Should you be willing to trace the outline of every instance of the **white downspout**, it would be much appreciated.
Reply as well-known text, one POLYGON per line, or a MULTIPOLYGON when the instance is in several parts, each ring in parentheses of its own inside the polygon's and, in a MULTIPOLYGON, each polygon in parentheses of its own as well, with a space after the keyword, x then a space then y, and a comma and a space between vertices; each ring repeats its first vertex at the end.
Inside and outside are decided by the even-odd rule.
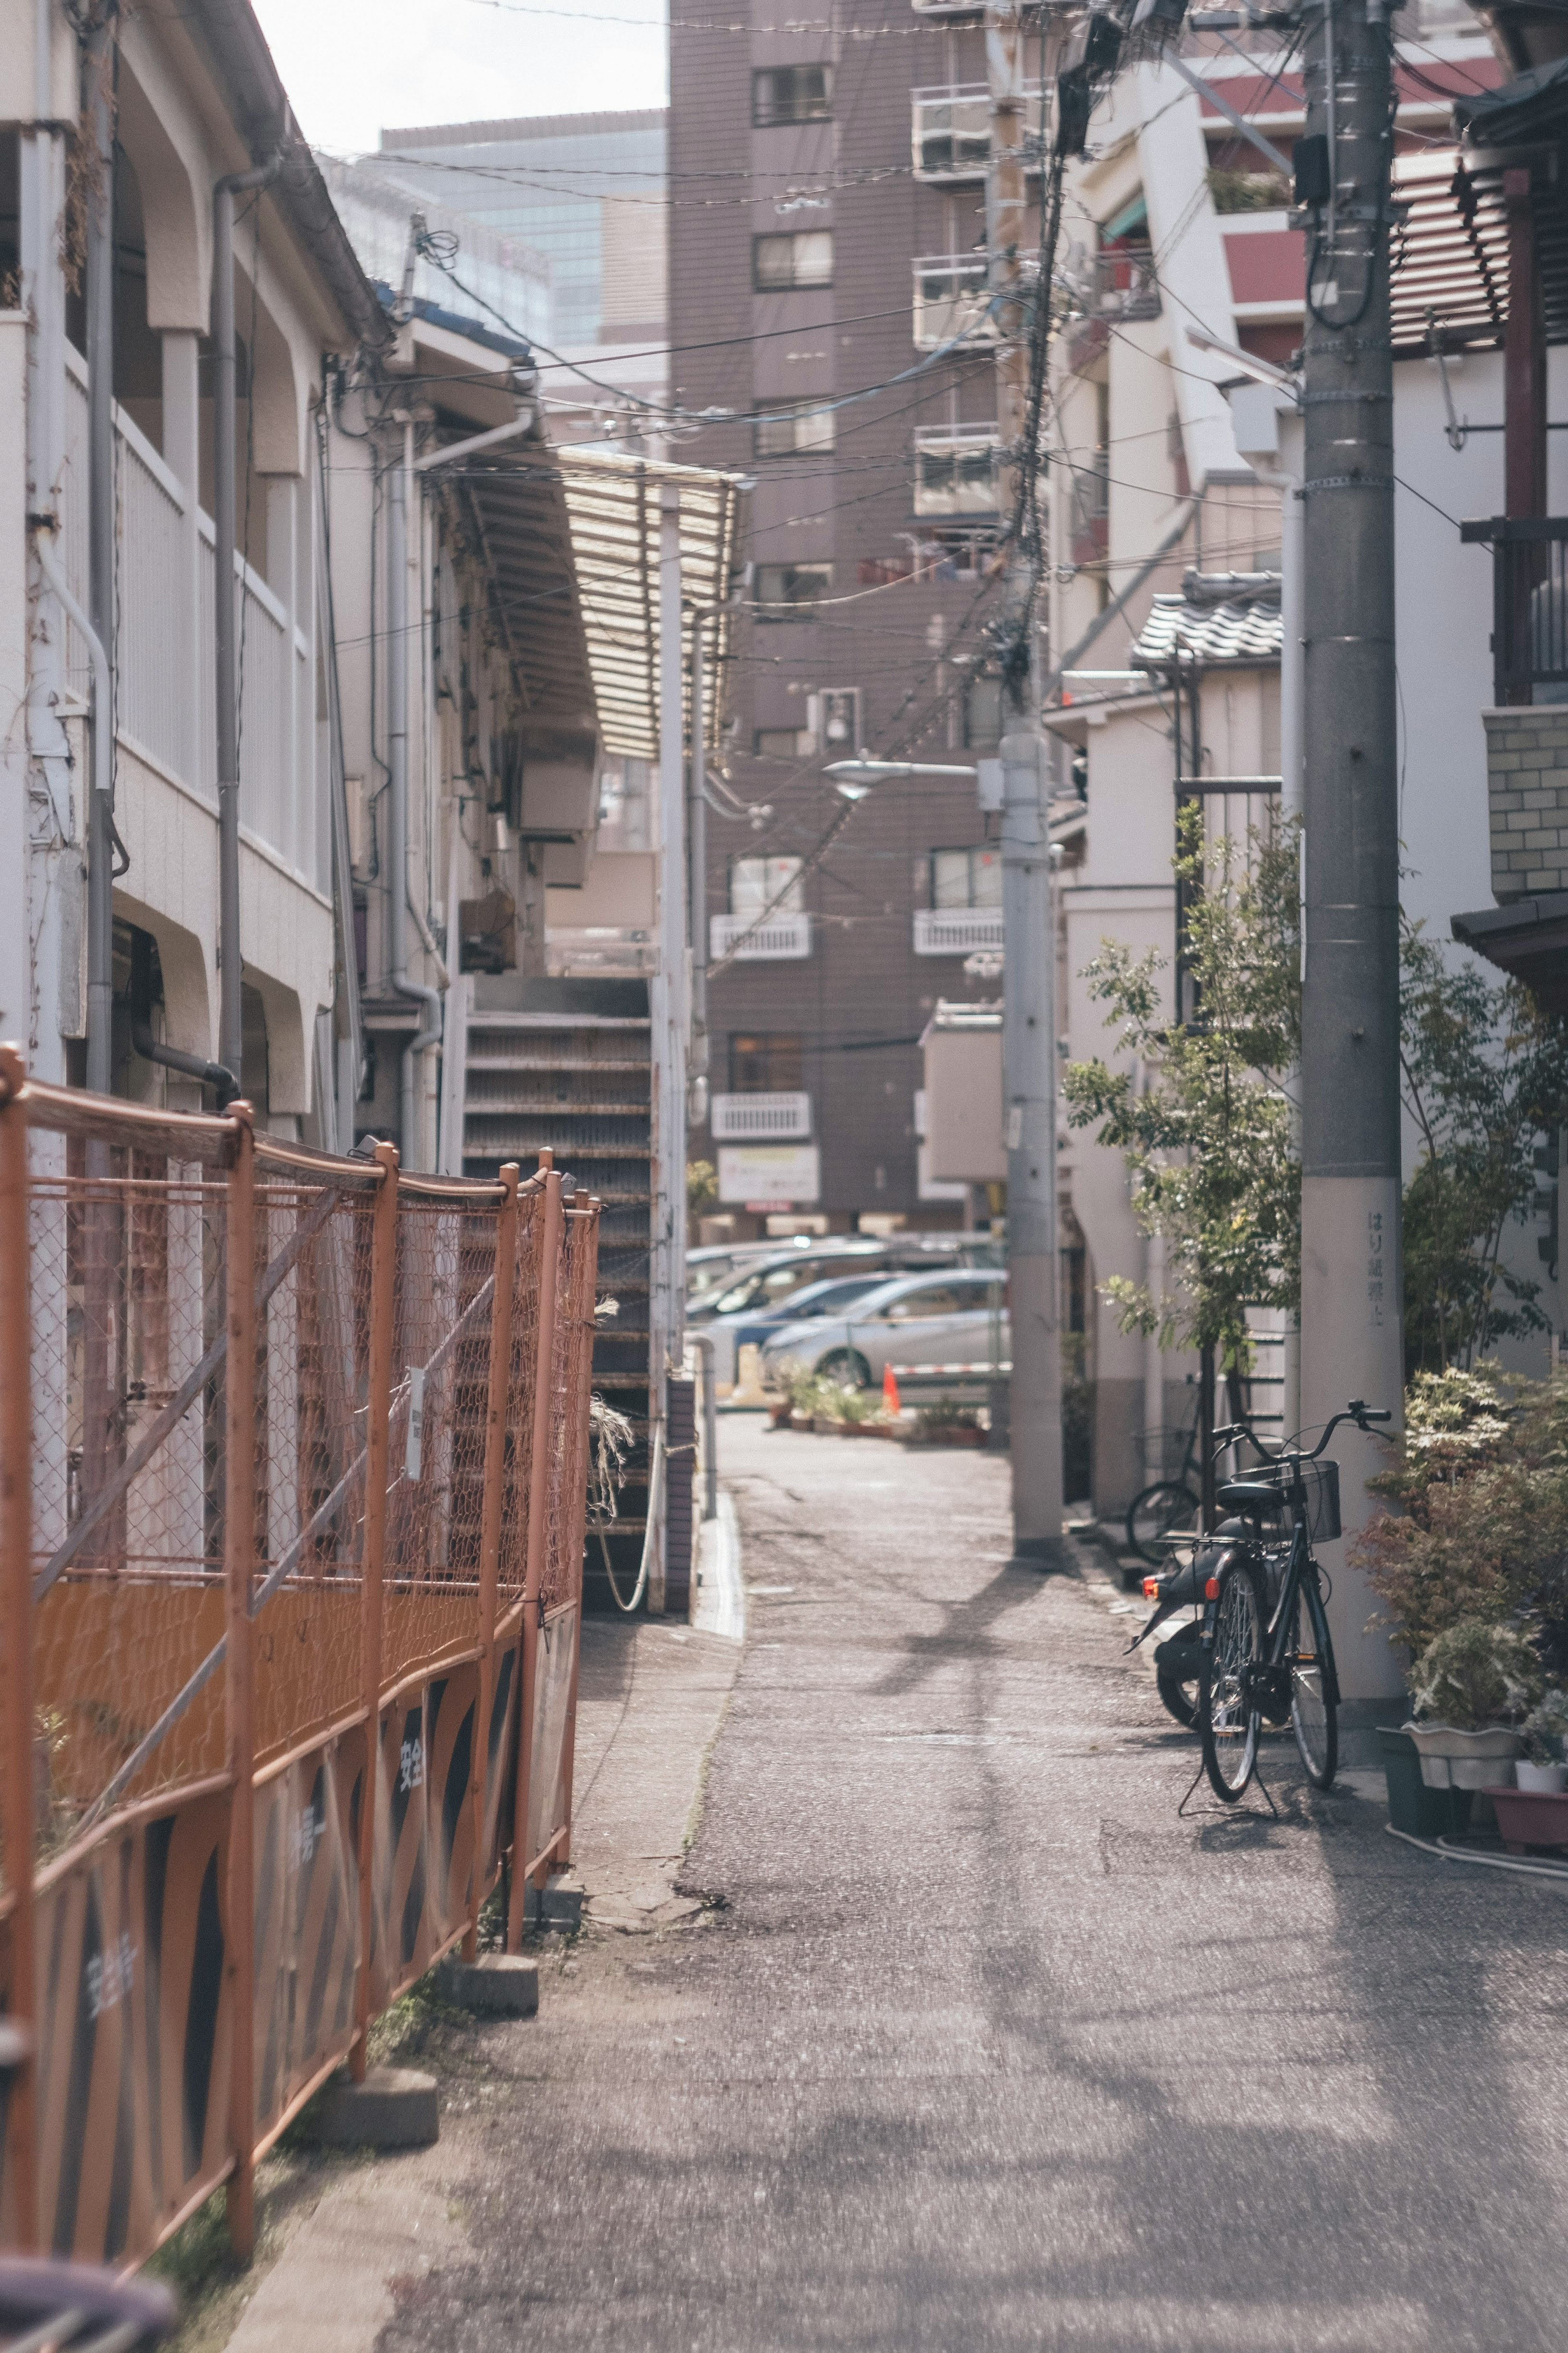
POLYGON ((414 469, 412 417, 403 413, 403 459, 390 469, 388 530, 388 944, 389 977, 397 992, 419 1001, 425 1009, 422 1022, 402 1051, 400 1082, 400 1151, 405 1167, 417 1169, 423 1163, 423 1139, 416 1127, 416 1060, 442 1038, 441 990, 409 976, 407 939, 409 774, 407 638, 409 627, 408 501, 414 469))

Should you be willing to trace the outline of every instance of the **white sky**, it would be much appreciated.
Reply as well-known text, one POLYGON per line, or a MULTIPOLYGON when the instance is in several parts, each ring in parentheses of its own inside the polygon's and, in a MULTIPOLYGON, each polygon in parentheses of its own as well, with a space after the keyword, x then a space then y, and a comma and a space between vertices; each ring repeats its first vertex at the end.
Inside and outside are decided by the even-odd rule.
POLYGON ((550 9, 512 0, 255 0, 256 9, 302 129, 312 142, 337 153, 374 149, 383 127, 662 105, 667 95, 663 0, 590 0, 582 13, 560 0, 550 9))

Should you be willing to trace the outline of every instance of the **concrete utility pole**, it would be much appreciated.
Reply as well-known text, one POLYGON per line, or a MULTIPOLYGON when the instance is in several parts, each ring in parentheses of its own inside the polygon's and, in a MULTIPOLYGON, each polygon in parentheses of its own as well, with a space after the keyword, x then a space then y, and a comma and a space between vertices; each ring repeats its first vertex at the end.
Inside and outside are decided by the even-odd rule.
MULTIPOLYGON (((1393 395, 1388 259, 1393 64, 1388 16, 1379 0, 1334 0, 1311 20, 1306 55, 1307 133, 1298 162, 1298 196, 1311 211, 1304 366, 1304 976, 1302 1068, 1302 1422, 1309 1431, 1352 1398, 1399 1411, 1403 1388, 1399 1047, 1398 836, 1394 617, 1393 395)), ((1343 1556, 1334 1559, 1331 1618, 1342 1691, 1342 1725, 1352 1735, 1375 1722, 1380 1696, 1398 1688, 1399 1675, 1386 1639, 1364 1631, 1373 1604, 1363 1577, 1343 1556)), ((1384 1457, 1376 1440, 1345 1428, 1336 1440, 1346 1533, 1371 1516, 1365 1482, 1384 1457)))
MULTIPOLYGON (((1004 1058, 1011 1374, 1010 1424, 1015 1558, 1047 1569, 1062 1565, 1063 1517, 1057 1176, 1057 1060, 1055 996, 1055 934, 1032 601, 1044 554, 1026 526, 1010 548, 1004 601, 1006 621, 1029 635, 1028 670, 1013 685, 1001 749, 1005 787, 1002 841, 1005 945, 1004 1058)), ((1024 34, 1020 6, 996 0, 984 19, 991 121, 986 192, 991 291, 997 303, 997 423, 1002 457, 999 501, 1003 513, 1027 512, 1018 500, 1028 425, 1029 319, 1023 299, 1023 247, 1026 219, 1024 162, 1024 34)))

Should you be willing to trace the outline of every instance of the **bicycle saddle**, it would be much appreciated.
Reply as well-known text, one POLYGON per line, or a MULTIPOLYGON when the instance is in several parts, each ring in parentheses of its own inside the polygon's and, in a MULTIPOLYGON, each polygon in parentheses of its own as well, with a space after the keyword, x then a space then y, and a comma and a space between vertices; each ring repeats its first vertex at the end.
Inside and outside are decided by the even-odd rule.
POLYGON ((1279 1485, 1272 1482, 1239 1480, 1226 1482, 1217 1487, 1216 1495, 1220 1503, 1240 1513, 1247 1514, 1270 1513, 1279 1511, 1281 1499, 1279 1485))

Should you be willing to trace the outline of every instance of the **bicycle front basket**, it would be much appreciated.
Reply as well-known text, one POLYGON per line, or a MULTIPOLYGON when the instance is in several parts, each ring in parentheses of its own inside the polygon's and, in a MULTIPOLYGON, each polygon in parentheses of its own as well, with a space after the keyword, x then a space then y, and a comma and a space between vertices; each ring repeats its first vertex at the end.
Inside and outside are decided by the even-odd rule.
POLYGON ((1342 1533, 1338 1464, 1334 1460, 1326 1458, 1300 1464, 1308 1537, 1313 1544, 1337 1540, 1342 1533))

